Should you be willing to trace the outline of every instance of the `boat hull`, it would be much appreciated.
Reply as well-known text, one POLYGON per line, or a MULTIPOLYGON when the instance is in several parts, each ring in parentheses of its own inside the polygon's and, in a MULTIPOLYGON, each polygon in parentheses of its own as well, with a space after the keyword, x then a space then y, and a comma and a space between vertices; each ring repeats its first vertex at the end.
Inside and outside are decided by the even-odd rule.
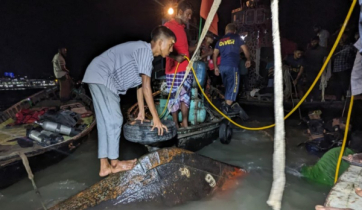
POLYGON ((54 206, 48 210, 64 210, 68 209, 79 210, 85 209, 99 205, 106 208, 110 206, 140 202, 154 202, 164 204, 170 206, 181 204, 190 201, 209 197, 220 191, 224 191, 236 186, 240 177, 247 175, 243 169, 216 161, 189 151, 178 148, 165 148, 160 150, 150 153, 140 158, 135 168, 129 171, 111 175, 102 180, 89 188, 54 206))

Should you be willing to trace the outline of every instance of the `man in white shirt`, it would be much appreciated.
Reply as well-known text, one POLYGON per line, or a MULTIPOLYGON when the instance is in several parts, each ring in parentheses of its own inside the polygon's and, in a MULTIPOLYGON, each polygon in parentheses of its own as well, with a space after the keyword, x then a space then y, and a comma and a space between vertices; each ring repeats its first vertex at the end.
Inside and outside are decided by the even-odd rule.
POLYGON ((69 100, 71 96, 71 90, 72 82, 70 77, 69 76, 69 71, 66 66, 65 58, 67 55, 67 50, 65 47, 61 47, 58 49, 58 53, 54 56, 52 61, 53 65, 54 72, 55 78, 59 81, 60 91, 60 101, 65 102, 69 100))
POLYGON ((327 47, 328 45, 328 41, 330 34, 327 30, 323 29, 322 29, 320 25, 315 25, 314 28, 314 32, 318 34, 317 35, 319 38, 319 45, 323 47, 327 47))

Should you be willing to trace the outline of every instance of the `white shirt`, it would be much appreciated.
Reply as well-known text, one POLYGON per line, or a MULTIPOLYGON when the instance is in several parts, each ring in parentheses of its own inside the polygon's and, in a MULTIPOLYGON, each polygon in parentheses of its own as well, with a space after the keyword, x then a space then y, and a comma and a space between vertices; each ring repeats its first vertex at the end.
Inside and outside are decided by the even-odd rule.
POLYGON ((323 47, 327 47, 328 43, 328 40, 330 35, 328 31, 323 29, 318 33, 319 40, 320 38, 319 43, 319 45, 323 47))
POLYGON ((53 64, 54 74, 56 78, 60 78, 66 75, 67 73, 67 72, 62 70, 61 66, 65 65, 66 63, 64 57, 59 53, 57 53, 53 58, 52 62, 53 64))

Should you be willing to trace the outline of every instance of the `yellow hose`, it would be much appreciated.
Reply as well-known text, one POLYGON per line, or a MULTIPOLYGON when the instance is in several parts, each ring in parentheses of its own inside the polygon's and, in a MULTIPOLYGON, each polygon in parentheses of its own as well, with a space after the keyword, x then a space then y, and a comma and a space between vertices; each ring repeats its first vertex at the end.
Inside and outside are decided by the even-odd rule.
POLYGON ((171 86, 170 92, 169 92, 165 107, 164 108, 162 112, 159 116, 160 119, 164 114, 168 106, 169 98, 170 100, 171 93, 174 83, 174 82, 178 68, 180 63, 178 63, 176 67, 173 79, 171 86))
POLYGON ((336 183, 338 179, 339 171, 342 157, 345 149, 348 133, 349 129, 350 119, 352 111, 354 99, 354 96, 352 95, 350 101, 349 109, 347 118, 346 125, 345 129, 343 142, 339 156, 336 168, 335 177, 334 183, 336 183))

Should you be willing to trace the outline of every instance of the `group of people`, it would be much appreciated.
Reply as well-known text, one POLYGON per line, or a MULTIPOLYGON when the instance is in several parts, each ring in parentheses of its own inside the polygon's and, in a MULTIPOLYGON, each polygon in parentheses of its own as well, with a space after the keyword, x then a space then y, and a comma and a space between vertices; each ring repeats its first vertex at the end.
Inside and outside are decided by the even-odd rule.
MULTIPOLYGON (((145 121, 145 100, 152 115, 153 125, 152 130, 157 129, 160 136, 168 129, 162 124, 157 112, 152 95, 151 84, 152 62, 155 56, 161 56, 167 60, 165 69, 167 88, 171 93, 168 108, 177 127, 188 127, 188 117, 191 98, 191 89, 194 77, 191 72, 183 82, 188 62, 186 58, 195 51, 196 46, 189 46, 185 28, 191 18, 193 11, 191 3, 187 1, 180 1, 178 5, 175 17, 167 22, 162 26, 158 26, 151 32, 151 42, 138 41, 128 42, 114 46, 92 60, 87 68, 82 82, 88 85, 93 101, 98 133, 98 157, 100 161, 100 168, 99 175, 103 177, 113 173, 132 169, 137 160, 118 161, 119 153, 119 143, 123 121, 120 104, 121 104, 119 95, 123 95, 131 88, 137 88, 137 97, 139 112, 136 120, 145 121), (178 112, 182 112, 182 123, 178 121, 178 112), (181 89, 178 95, 176 89, 181 89), (172 83, 175 88, 171 88, 172 83)), ((246 58, 245 67, 250 67, 250 56, 247 48, 240 36, 236 34, 236 28, 234 24, 228 24, 223 38, 218 41, 213 51, 211 45, 214 40, 212 35, 206 36, 201 53, 201 60, 212 63, 215 76, 221 75, 226 90, 225 99, 222 110, 226 113, 230 112, 232 103, 236 100, 238 92, 240 80, 239 68, 240 52, 244 52, 246 58)), ((66 66, 65 58, 68 50, 62 47, 53 59, 54 73, 60 84, 60 94, 61 100, 69 100, 70 94, 70 80, 69 71, 66 66)))
MULTIPOLYGON (((328 55, 328 50, 330 46, 328 46, 329 32, 323 29, 319 26, 315 26, 314 29, 316 36, 312 38, 305 51, 301 48, 296 49, 293 54, 289 55, 284 59, 284 63, 287 68, 289 68, 289 72, 292 84, 294 86, 293 91, 297 97, 301 98, 312 84, 323 65, 328 55)), ((335 52, 331 60, 332 77, 333 77, 334 84, 330 84, 334 88, 335 99, 339 101, 345 98, 350 85, 351 74, 356 53, 356 49, 352 46, 352 37, 346 32, 342 35, 335 52)), ((311 101, 316 101, 321 99, 321 93, 318 82, 306 100, 311 101)))
MULTIPOLYGON (((87 68, 82 83, 87 83, 92 97, 97 124, 98 136, 98 157, 100 161, 100 168, 99 175, 103 177, 113 173, 132 169, 136 163, 136 159, 123 161, 118 160, 119 154, 119 144, 123 119, 120 106, 121 102, 119 95, 123 95, 131 88, 137 88, 137 97, 139 112, 137 119, 142 122, 145 118, 145 100, 152 115, 153 125, 152 130, 157 129, 159 136, 168 131, 159 118, 153 98, 151 86, 152 61, 157 55, 167 59, 165 70, 166 75, 167 89, 171 91, 171 85, 174 80, 171 97, 167 106, 177 127, 187 127, 191 96, 191 89, 194 77, 189 73, 183 83, 188 63, 185 57, 189 57, 195 51, 195 47, 189 45, 185 29, 193 13, 192 6, 188 1, 181 1, 178 5, 175 17, 162 26, 158 26, 151 32, 151 42, 138 41, 128 42, 114 46, 93 59, 87 68), (178 123, 178 112, 182 112, 182 122, 178 123), (176 94, 178 87, 180 92, 176 94)), ((218 41, 213 50, 211 46, 215 39, 210 34, 206 36, 201 49, 201 59, 208 64, 210 78, 221 77, 225 91, 225 100, 221 108, 225 114, 232 112, 232 104, 236 101, 242 77, 250 66, 251 62, 250 54, 244 42, 238 34, 234 24, 228 24, 225 29, 225 35, 218 41)), ((301 49, 295 50, 293 54, 285 57, 284 64, 288 66, 292 84, 296 87, 298 96, 303 96, 306 87, 311 85, 322 66, 328 54, 327 46, 328 32, 316 26, 316 33, 305 52, 301 49)), ((348 41, 348 36, 343 35, 332 61, 334 74, 339 78, 337 99, 341 99, 349 87, 349 82, 354 60, 352 45, 348 41)), ((316 165, 301 168, 302 176, 327 184, 333 184, 335 166, 341 147, 336 147, 326 152, 316 165)), ((62 100, 67 100, 70 96, 69 71, 66 66, 65 59, 67 52, 66 48, 60 48, 58 53, 53 58, 54 73, 60 84, 62 100)), ((349 146, 345 151, 346 156, 356 153, 362 152, 362 146, 361 133, 351 134, 349 146)), ((325 139, 326 127, 316 125, 309 130, 311 141, 315 141, 320 145, 325 139)), ((341 130, 346 129, 340 119, 334 119, 330 133, 337 127, 341 130)), ((316 86, 308 100, 318 100, 319 91, 316 86)), ((342 163, 340 174, 348 167, 347 163, 342 163)), ((268 75, 273 75, 271 70, 268 75)))

